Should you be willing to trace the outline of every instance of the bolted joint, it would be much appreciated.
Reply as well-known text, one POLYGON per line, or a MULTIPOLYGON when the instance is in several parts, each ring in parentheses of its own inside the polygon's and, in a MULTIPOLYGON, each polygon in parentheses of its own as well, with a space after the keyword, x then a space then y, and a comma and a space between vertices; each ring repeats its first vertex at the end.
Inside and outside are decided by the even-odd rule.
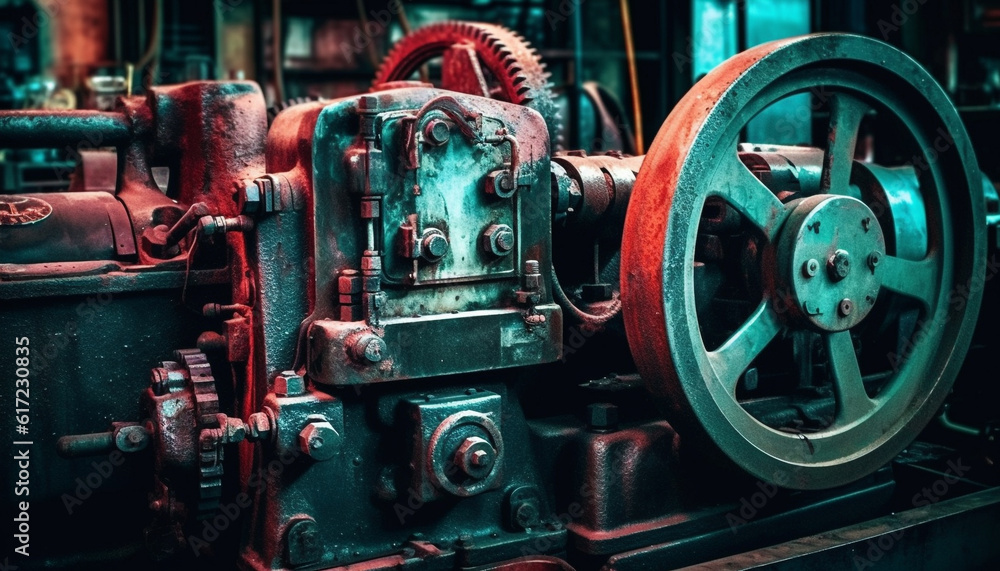
POLYGON ((516 181, 513 178, 509 170, 496 170, 487 175, 486 184, 486 189, 487 194, 494 195, 500 198, 511 198, 517 189, 516 181))
POLYGON ((485 478, 492 470, 496 460, 497 451, 488 441, 480 437, 467 437, 455 451, 454 464, 468 476, 475 479, 485 478))
POLYGON ((246 424, 247 429, 246 440, 253 442, 270 441, 274 433, 274 423, 273 414, 267 408, 265 411, 257 412, 250 415, 246 424))
POLYGON ((150 442, 151 438, 150 434, 143 426, 136 424, 122 424, 117 426, 113 432, 114 438, 114 444, 117 449, 123 452, 128 453, 140 451, 146 448, 150 442))
POLYGON ((430 262, 435 262, 441 259, 449 250, 449 243, 447 238, 443 232, 436 228, 427 228, 422 234, 422 238, 420 244, 420 255, 426 260, 430 262))
POLYGON ((600 432, 608 432, 616 429, 619 421, 619 411, 616 405, 609 403, 594 403, 587 406, 588 420, 588 426, 591 431, 600 432))
POLYGON ((329 422, 321 416, 309 416, 310 420, 300 432, 298 439, 301 451, 308 456, 317 461, 323 461, 331 459, 338 453, 340 446, 340 436, 329 422))
POLYGON ((355 361, 365 365, 369 365, 378 363, 384 359, 387 352, 387 347, 384 340, 380 337, 372 333, 365 333, 358 337, 350 346, 350 352, 351 356, 355 361))
POLYGON ((303 376, 294 371, 289 370, 283 372, 276 376, 274 383, 274 391, 277 396, 284 397, 291 397, 301 395, 306 392, 305 380, 303 376))
POLYGON ((241 442, 246 438, 248 433, 246 424, 241 419, 230 417, 224 414, 218 414, 217 417, 219 425, 222 431, 222 442, 228 444, 233 444, 241 442))
POLYGON ((841 281, 849 275, 851 267, 851 261, 849 253, 839 248, 828 260, 828 269, 831 279, 835 281, 841 281))
POLYGON ((481 245, 482 249, 486 254, 498 257, 508 256, 514 248, 514 233, 510 226, 503 224, 493 224, 488 227, 481 236, 481 245))
POLYGON ((450 126, 447 121, 440 119, 432 119, 426 123, 423 133, 423 137, 424 141, 432 145, 437 146, 443 145, 449 141, 450 137, 450 126))

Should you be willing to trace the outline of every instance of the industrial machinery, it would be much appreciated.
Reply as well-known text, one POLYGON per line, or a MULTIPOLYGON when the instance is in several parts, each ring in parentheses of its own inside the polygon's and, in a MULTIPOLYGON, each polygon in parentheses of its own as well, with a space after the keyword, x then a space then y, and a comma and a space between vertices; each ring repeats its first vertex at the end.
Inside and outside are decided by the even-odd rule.
POLYGON ((539 57, 516 35, 493 25, 448 23, 399 45, 367 94, 288 106, 269 125, 262 92, 251 82, 199 82, 152 88, 146 97, 122 98, 112 112, 7 112, 0 114, 0 146, 117 148, 114 165, 79 166, 70 192, 5 194, 0 211, 0 289, 5 333, 15 336, 17 362, 0 402, 19 411, 9 457, 29 457, 11 502, 22 532, 14 534, 18 568, 162 568, 515 570, 664 569, 689 565, 884 516, 896 484, 890 463, 938 413, 962 364, 978 315, 986 271, 985 182, 959 116, 938 84, 908 56, 874 39, 830 33, 772 42, 739 54, 703 78, 670 114, 646 156, 558 151, 558 116, 539 57), (824 125, 821 145, 792 147, 742 140, 745 124, 775 102, 805 92, 824 125), (858 129, 873 121, 895 133, 899 151, 859 160, 858 129), (443 59, 438 86, 413 77, 437 55, 443 59), (87 187, 109 168, 116 174, 113 190, 87 187), (169 169, 169 181, 155 181, 152 169, 169 169))

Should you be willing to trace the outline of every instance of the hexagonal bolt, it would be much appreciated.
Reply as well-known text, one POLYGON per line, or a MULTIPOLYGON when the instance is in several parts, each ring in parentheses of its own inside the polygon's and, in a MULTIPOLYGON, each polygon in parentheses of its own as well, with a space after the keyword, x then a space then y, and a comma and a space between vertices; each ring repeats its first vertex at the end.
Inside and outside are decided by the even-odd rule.
POLYGON ((231 444, 241 442, 247 437, 248 432, 246 424, 239 418, 228 417, 224 415, 219 415, 224 418, 224 423, 222 422, 223 418, 220 418, 220 426, 223 430, 224 443, 231 444))
POLYGON ((487 254, 499 257, 505 256, 510 254, 514 247, 514 235, 510 226, 503 224, 495 224, 488 227, 481 236, 481 243, 483 251, 487 254))
POLYGON ((439 146, 447 143, 450 138, 450 126, 446 121, 439 119, 431 119, 425 126, 423 134, 426 142, 435 146, 439 146))
POLYGON ((425 260, 433 262, 441 259, 449 251, 449 243, 447 238, 441 230, 434 228, 423 231, 421 245, 421 255, 425 260))
POLYGON ((353 359, 362 364, 374 364, 383 360, 387 352, 387 347, 383 339, 371 333, 366 333, 358 338, 351 346, 350 353, 353 359))
POLYGON ((487 175, 486 188, 486 192, 501 198, 510 198, 515 192, 517 187, 509 172, 505 170, 498 170, 487 175))
POLYGON ((852 300, 845 298, 840 301, 838 305, 838 311, 840 315, 844 317, 848 317, 852 313, 854 308, 854 304, 852 300))
POLYGON ((299 435, 299 445, 302 452, 317 461, 324 461, 334 457, 340 449, 340 436, 328 421, 316 419, 309 422, 301 431, 299 435))
POLYGON ((802 272, 805 277, 810 278, 815 276, 819 272, 820 264, 818 260, 814 259, 807 259, 803 264, 802 272))
POLYGON ((252 441, 266 441, 270 439, 273 433, 273 424, 271 416, 266 412, 256 412, 250 415, 247 422, 247 440, 252 441))
POLYGON ((283 397, 297 396, 305 393, 306 390, 304 378, 294 371, 290 371, 283 372, 276 377, 274 383, 274 391, 276 395, 283 397))
POLYGON ((257 180, 248 180, 236 182, 236 190, 234 194, 234 199, 240 206, 242 214, 247 214, 252 215, 261 212, 262 208, 263 195, 261 185, 257 180))
POLYGON ((881 253, 877 251, 872 251, 868 258, 868 263, 870 268, 873 273, 881 261, 881 253))
POLYGON ((618 427, 619 415, 619 411, 616 405, 609 403, 593 403, 587 406, 588 420, 588 426, 590 430, 602 432, 611 431, 618 427))
POLYGON ((497 452, 488 441, 480 437, 473 436, 465 439, 455 452, 454 462, 465 474, 472 478, 479 479, 485 478, 491 471, 496 459, 497 452))
POLYGON ((850 273, 851 263, 850 256, 847 251, 838 249, 829 259, 827 264, 830 276, 835 282, 843 279, 850 273))

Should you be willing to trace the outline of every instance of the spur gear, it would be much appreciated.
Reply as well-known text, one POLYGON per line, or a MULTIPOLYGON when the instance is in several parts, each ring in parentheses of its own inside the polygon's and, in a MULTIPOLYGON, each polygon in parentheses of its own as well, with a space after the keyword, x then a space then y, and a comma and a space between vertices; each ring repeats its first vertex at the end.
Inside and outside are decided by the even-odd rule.
POLYGON ((398 41, 380 66, 373 84, 376 89, 386 84, 407 80, 425 64, 440 56, 442 60, 440 81, 434 82, 444 89, 488 97, 526 106, 539 112, 547 123, 552 149, 562 149, 562 119, 549 82, 550 76, 535 49, 519 34, 498 25, 474 22, 445 21, 420 28, 398 41))

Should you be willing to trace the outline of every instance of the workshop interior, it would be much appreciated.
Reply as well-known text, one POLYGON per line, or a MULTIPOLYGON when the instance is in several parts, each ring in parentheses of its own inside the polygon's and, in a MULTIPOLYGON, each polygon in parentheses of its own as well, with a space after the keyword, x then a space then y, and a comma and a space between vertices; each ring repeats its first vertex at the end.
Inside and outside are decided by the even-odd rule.
POLYGON ((0 352, 4 515, 0 569, 448 571, 644 571, 674 569, 995 569, 1000 563, 1000 389, 996 372, 1000 203, 1000 0, 354 0, 0 0, 0 352))

